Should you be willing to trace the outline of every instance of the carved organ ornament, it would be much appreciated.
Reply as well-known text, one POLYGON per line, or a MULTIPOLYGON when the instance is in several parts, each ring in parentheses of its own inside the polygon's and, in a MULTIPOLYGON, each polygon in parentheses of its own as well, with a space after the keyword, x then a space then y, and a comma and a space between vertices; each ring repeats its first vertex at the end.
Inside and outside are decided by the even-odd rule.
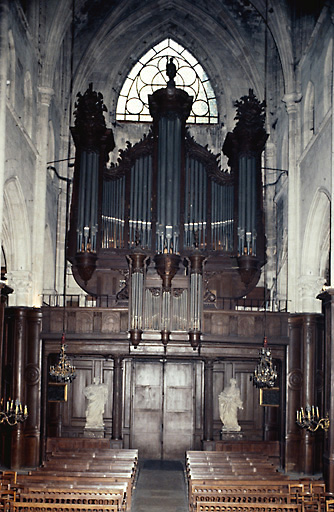
POLYGON ((76 148, 76 152, 68 248, 68 254, 76 281, 87 293, 98 296, 105 295, 117 305, 117 296, 110 277, 119 274, 119 281, 129 270, 128 289, 129 329, 130 340, 135 347, 150 333, 158 333, 165 347, 173 333, 187 335, 194 350, 200 345, 204 298, 203 281, 215 289, 216 307, 221 299, 227 297, 236 299, 244 296, 256 286, 264 260, 265 240, 263 222, 261 156, 267 137, 264 128, 264 105, 257 100, 252 90, 237 103, 236 127, 228 133, 222 149, 229 159, 230 171, 222 171, 215 155, 192 139, 185 126, 191 109, 192 99, 185 91, 174 86, 175 68, 171 58, 166 69, 169 79, 166 87, 155 91, 149 98, 150 113, 153 119, 153 126, 143 139, 121 151, 116 164, 107 165, 109 152, 115 147, 112 130, 106 128, 103 113, 106 109, 101 94, 94 91, 91 83, 84 96, 79 93, 75 108, 75 125, 71 130, 76 148))

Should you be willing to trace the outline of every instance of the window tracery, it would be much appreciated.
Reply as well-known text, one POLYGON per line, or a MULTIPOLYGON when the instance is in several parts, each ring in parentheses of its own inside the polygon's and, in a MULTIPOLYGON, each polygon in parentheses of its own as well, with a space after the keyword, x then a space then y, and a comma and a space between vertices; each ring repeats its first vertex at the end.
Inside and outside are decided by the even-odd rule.
POLYGON ((166 75, 166 59, 172 57, 177 70, 175 81, 176 86, 185 90, 193 99, 192 109, 187 123, 216 124, 218 121, 218 113, 216 97, 208 76, 200 64, 190 52, 172 39, 168 38, 156 45, 140 58, 127 76, 120 93, 116 109, 116 120, 123 121, 152 122, 148 104, 148 96, 158 89, 166 86, 168 79, 166 75))

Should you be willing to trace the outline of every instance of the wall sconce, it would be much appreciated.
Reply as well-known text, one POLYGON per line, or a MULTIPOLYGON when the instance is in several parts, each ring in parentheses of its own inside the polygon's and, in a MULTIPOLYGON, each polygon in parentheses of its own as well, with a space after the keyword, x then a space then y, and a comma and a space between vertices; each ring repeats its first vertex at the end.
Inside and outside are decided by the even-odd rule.
POLYGON ((325 418, 320 418, 319 411, 319 407, 310 406, 305 406, 305 412, 302 406, 296 413, 296 422, 299 427, 304 428, 314 433, 319 427, 326 431, 328 431, 330 425, 330 421, 327 413, 325 418))
POLYGON ((28 417, 28 412, 27 405, 22 406, 21 402, 17 399, 14 401, 10 399, 6 402, 6 406, 5 406, 3 397, 0 404, 0 424, 5 423, 11 426, 15 426, 17 423, 21 423, 25 421, 28 417))

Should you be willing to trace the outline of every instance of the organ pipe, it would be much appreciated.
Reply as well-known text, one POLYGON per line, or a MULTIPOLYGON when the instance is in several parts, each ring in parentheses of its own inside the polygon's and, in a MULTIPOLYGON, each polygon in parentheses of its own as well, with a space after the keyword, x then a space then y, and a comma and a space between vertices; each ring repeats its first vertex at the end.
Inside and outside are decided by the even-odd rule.
POLYGON ((98 229, 98 218, 97 214, 98 202, 99 163, 99 153, 96 151, 92 152, 82 151, 81 155, 80 164, 78 211, 77 236, 77 252, 96 252, 96 237, 98 229))
POLYGON ((78 93, 74 111, 75 125, 71 130, 76 148, 76 153, 73 183, 73 196, 71 212, 71 221, 70 225, 68 255, 71 261, 75 262, 80 278, 86 283, 91 278, 96 266, 98 244, 99 224, 100 220, 98 216, 100 202, 102 198, 102 174, 104 165, 107 160, 108 153, 113 150, 115 145, 112 132, 106 125, 103 113, 107 109, 103 103, 103 96, 93 90, 92 83, 84 94, 78 93))
POLYGON ((238 263, 242 281, 248 286, 265 260, 264 233, 262 214, 263 208, 261 162, 261 154, 263 150, 268 136, 264 130, 265 116, 265 102, 260 103, 250 88, 248 95, 235 102, 237 109, 236 119, 237 123, 233 131, 228 133, 223 146, 223 153, 229 157, 229 164, 236 178, 237 185, 235 198, 237 202, 237 215, 238 263), (262 243, 259 248, 259 239, 262 243))
POLYGON ((233 199, 234 189, 232 185, 219 184, 213 181, 211 183, 211 227, 212 249, 215 250, 233 251, 233 236, 234 214, 234 203, 233 199))
POLYGON ((131 342, 136 349, 141 339, 143 330, 143 316, 144 286, 144 268, 146 257, 147 256, 138 249, 136 249, 133 253, 129 255, 130 277, 129 315, 129 330, 131 342))
POLYGON ((206 258, 196 247, 194 253, 189 258, 191 266, 190 275, 190 307, 189 330, 189 339, 194 350, 199 347, 202 330, 203 302, 203 267, 206 258))
POLYGON ((170 119, 164 117, 160 119, 159 126, 158 153, 157 220, 157 241, 156 248, 159 253, 177 253, 179 250, 179 229, 180 207, 180 187, 181 165, 181 120, 177 117, 170 119))

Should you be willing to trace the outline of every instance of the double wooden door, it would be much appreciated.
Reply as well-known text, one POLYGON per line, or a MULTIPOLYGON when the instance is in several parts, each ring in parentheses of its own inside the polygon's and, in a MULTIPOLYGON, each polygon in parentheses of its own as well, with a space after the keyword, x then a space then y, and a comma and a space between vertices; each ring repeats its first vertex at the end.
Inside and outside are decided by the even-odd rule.
POLYGON ((132 382, 131 433, 131 445, 139 449, 139 453, 142 458, 161 459, 183 459, 185 451, 193 449, 194 445, 194 435, 195 429, 197 364, 193 362, 169 362, 163 361, 149 362, 137 360, 133 365, 132 382))

